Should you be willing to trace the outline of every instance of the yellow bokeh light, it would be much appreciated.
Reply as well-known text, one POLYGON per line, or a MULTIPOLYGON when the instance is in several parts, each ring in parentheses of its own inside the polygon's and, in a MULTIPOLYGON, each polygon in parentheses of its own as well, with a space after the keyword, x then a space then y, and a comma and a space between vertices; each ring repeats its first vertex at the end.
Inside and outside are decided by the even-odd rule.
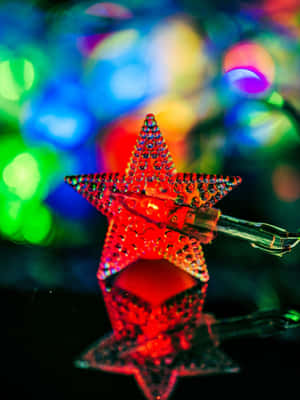
POLYGON ((149 109, 156 115, 160 128, 168 142, 175 142, 184 139, 197 120, 197 115, 192 104, 186 100, 177 97, 173 97, 165 96, 167 97, 162 97, 155 100, 151 103, 147 104, 147 108, 144 109, 143 114, 146 114, 149 109))
POLYGON ((111 60, 116 59, 128 51, 139 38, 139 34, 137 30, 133 29, 124 30, 112 34, 100 42, 98 46, 94 49, 90 56, 91 60, 101 60, 99 59, 111 60))
POLYGON ((151 48, 150 53, 154 55, 158 65, 157 67, 163 75, 167 83, 169 89, 178 92, 187 92, 198 86, 203 80, 204 71, 206 63, 206 57, 204 51, 203 41, 196 31, 185 21, 175 19, 158 26, 154 31, 151 40, 151 48))

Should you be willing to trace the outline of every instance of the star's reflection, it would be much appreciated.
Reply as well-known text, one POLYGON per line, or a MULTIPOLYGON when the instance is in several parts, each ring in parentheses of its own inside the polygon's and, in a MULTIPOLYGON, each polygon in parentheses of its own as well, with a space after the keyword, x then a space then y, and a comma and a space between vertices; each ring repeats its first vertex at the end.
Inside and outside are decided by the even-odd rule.
POLYGON ((223 341, 239 337, 260 336, 270 336, 286 329, 300 326, 300 313, 293 310, 284 311, 278 310, 261 310, 247 315, 217 320, 213 315, 202 312, 207 289, 207 285, 200 282, 187 273, 165 260, 138 260, 120 273, 100 282, 101 288, 114 331, 96 343, 76 361, 76 366, 83 368, 92 368, 116 373, 133 374, 148 400, 166 400, 170 395, 179 376, 189 376, 239 372, 239 366, 219 348, 223 341))
POLYGON ((117 278, 100 282, 106 305, 113 327, 113 333, 97 342, 77 361, 77 366, 85 368, 95 368, 112 372, 134 375, 139 385, 148 399, 167 399, 174 387, 178 376, 199 375, 217 373, 237 372, 239 368, 219 347, 219 340, 210 327, 216 322, 213 316, 203 313, 203 306, 208 285, 197 281, 185 272, 177 268, 165 260, 140 260, 120 273, 117 278), (166 292, 171 294, 166 300, 165 296, 166 292), (165 275, 170 276, 166 281, 165 275))

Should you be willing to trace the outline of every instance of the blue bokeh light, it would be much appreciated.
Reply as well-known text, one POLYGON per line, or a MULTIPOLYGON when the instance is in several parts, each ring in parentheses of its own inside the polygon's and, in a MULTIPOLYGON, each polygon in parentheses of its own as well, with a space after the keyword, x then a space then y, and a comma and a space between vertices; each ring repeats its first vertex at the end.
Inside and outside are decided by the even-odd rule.
POLYGON ((95 119, 87 105, 85 91, 79 82, 67 79, 60 79, 50 83, 44 88, 24 106, 22 122, 23 122, 23 131, 25 138, 30 141, 37 142, 41 141, 51 143, 57 147, 62 148, 73 148, 81 144, 91 135, 95 132, 96 127, 96 123, 95 119))
POLYGON ((91 173, 102 169, 101 164, 101 160, 99 160, 99 156, 97 156, 95 146, 88 144, 70 152, 64 153, 64 163, 63 174, 58 178, 56 183, 50 191, 46 199, 47 204, 60 215, 68 219, 73 220, 71 219, 83 220, 94 215, 99 215, 94 207, 91 206, 83 197, 78 195, 70 186, 65 184, 64 179, 64 175, 71 175, 83 173, 91 173))
POLYGON ((146 28, 142 31, 136 28, 114 34, 110 37, 106 39, 107 43, 102 43, 102 47, 96 56, 92 55, 92 60, 86 71, 86 87, 87 87, 89 103, 94 113, 104 122, 108 121, 121 114, 132 110, 146 100, 149 100, 162 92, 162 79, 154 72, 153 63, 153 59, 147 50, 149 48, 148 33, 146 28))
POLYGON ((235 143, 242 147, 249 147, 249 149, 264 146, 270 141, 274 131, 272 128, 274 121, 272 112, 268 106, 261 102, 253 100, 246 101, 241 101, 233 106, 230 111, 226 115, 225 124, 234 133, 234 137, 231 138, 235 143))

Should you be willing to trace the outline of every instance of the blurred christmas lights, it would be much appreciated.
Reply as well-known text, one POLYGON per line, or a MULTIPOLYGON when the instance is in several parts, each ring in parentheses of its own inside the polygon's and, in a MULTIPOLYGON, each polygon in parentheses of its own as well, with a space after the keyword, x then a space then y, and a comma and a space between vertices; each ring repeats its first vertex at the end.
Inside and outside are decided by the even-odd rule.
MULTIPOLYGON (((223 12, 189 15, 165 0, 163 15, 154 17, 149 5, 138 2, 95 2, 75 5, 59 10, 43 11, 34 4, 17 2, 0 5, 0 91, 1 157, 0 163, 2 232, 6 238, 25 237, 21 233, 26 203, 48 204, 53 227, 75 215, 89 215, 88 208, 78 201, 81 206, 65 209, 62 199, 66 196, 60 182, 63 171, 71 171, 80 157, 80 148, 89 145, 95 162, 98 153, 98 169, 113 170, 123 169, 138 123, 132 122, 132 132, 120 129, 121 121, 135 120, 147 110, 154 110, 158 116, 169 146, 180 169, 192 168, 196 171, 221 172, 223 163, 228 163, 235 150, 241 151, 242 156, 256 158, 272 154, 279 158, 298 145, 299 117, 298 73, 300 62, 298 50, 300 33, 296 18, 299 8, 295 1, 284 2, 266 0, 254 9, 245 5, 246 12, 223 12), (227 83, 220 91, 218 85, 223 74, 227 83), (35 150, 42 145, 49 146, 47 150, 35 150), (20 232, 11 236, 3 231, 20 232)), ((274 193, 286 203, 284 191, 273 184, 274 193)))
POLYGON ((65 148, 70 148, 78 146, 88 138, 94 131, 95 120, 86 103, 86 94, 83 87, 77 82, 71 79, 61 79, 49 84, 40 93, 38 97, 33 97, 29 102, 25 104, 23 112, 23 128, 26 139, 32 142, 45 142, 51 143, 58 147, 65 148))
POLYGON ((271 57, 265 49, 259 44, 251 42, 243 42, 234 45, 226 52, 223 63, 223 70, 231 86, 240 92, 252 95, 259 95, 269 89, 274 80, 275 74, 275 69, 273 61, 271 57))
POLYGON ((20 99, 21 95, 32 87, 34 80, 34 68, 32 64, 29 60, 23 59, 14 59, 12 60, 5 60, 0 63, 0 95, 6 99, 13 101, 16 101, 20 99))

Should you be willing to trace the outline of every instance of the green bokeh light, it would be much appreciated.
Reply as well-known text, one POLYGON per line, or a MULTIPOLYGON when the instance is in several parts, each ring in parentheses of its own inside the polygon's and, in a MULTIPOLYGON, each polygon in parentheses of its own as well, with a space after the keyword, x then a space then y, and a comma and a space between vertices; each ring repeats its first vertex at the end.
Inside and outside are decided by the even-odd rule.
POLYGON ((290 321, 299 322, 300 320, 300 313, 294 310, 292 310, 288 311, 285 315, 284 314, 285 318, 292 320, 290 321))
POLYGON ((30 210, 26 210, 28 211, 24 217, 22 229, 22 233, 25 240, 31 243, 35 244, 39 244, 45 241, 50 232, 52 223, 52 218, 50 213, 48 209, 43 206, 37 206, 39 207, 34 207, 30 210))
POLYGON ((269 104, 276 105, 274 106, 282 107, 284 105, 284 101, 283 97, 277 92, 275 91, 273 92, 272 92, 270 96, 269 96, 267 100, 269 104))
POLYGON ((61 172, 61 162, 60 155, 51 147, 33 147, 29 149, 23 141, 19 134, 15 132, 4 134, 0 137, 0 232, 3 236, 20 243, 25 242, 42 245, 48 244, 53 240, 52 217, 50 212, 42 203, 50 190, 50 186, 54 184, 61 172))
POLYGON ((23 93, 31 88, 34 82, 35 77, 35 73, 33 65, 30 61, 24 58, 19 58, 15 59, 11 59, 0 62, 0 95, 4 98, 11 101, 19 101, 23 93))
POLYGON ((13 199, 15 200, 6 200, 4 203, 3 200, 0 204, 0 218, 1 222, 0 225, 0 229, 3 234, 12 238, 16 238, 15 237, 18 231, 22 222, 22 204, 21 200, 13 199))
POLYGON ((11 162, 13 158, 17 156, 19 153, 23 152, 27 149, 26 148, 21 138, 17 133, 13 132, 8 132, 6 133, 2 132, 0 139, 0 169, 3 169, 7 164, 11 162))
POLYGON ((4 169, 2 174, 3 180, 9 189, 18 196, 21 200, 27 200, 33 197, 37 190, 41 178, 39 170, 39 166, 37 162, 33 156, 29 152, 25 152, 16 156, 4 169))
POLYGON ((46 52, 38 43, 34 42, 25 42, 16 48, 11 49, 0 43, 0 117, 5 119, 6 122, 13 123, 20 120, 22 111, 22 104, 28 97, 32 95, 33 91, 38 89, 41 83, 48 79, 51 66, 49 59, 49 52, 46 52))

